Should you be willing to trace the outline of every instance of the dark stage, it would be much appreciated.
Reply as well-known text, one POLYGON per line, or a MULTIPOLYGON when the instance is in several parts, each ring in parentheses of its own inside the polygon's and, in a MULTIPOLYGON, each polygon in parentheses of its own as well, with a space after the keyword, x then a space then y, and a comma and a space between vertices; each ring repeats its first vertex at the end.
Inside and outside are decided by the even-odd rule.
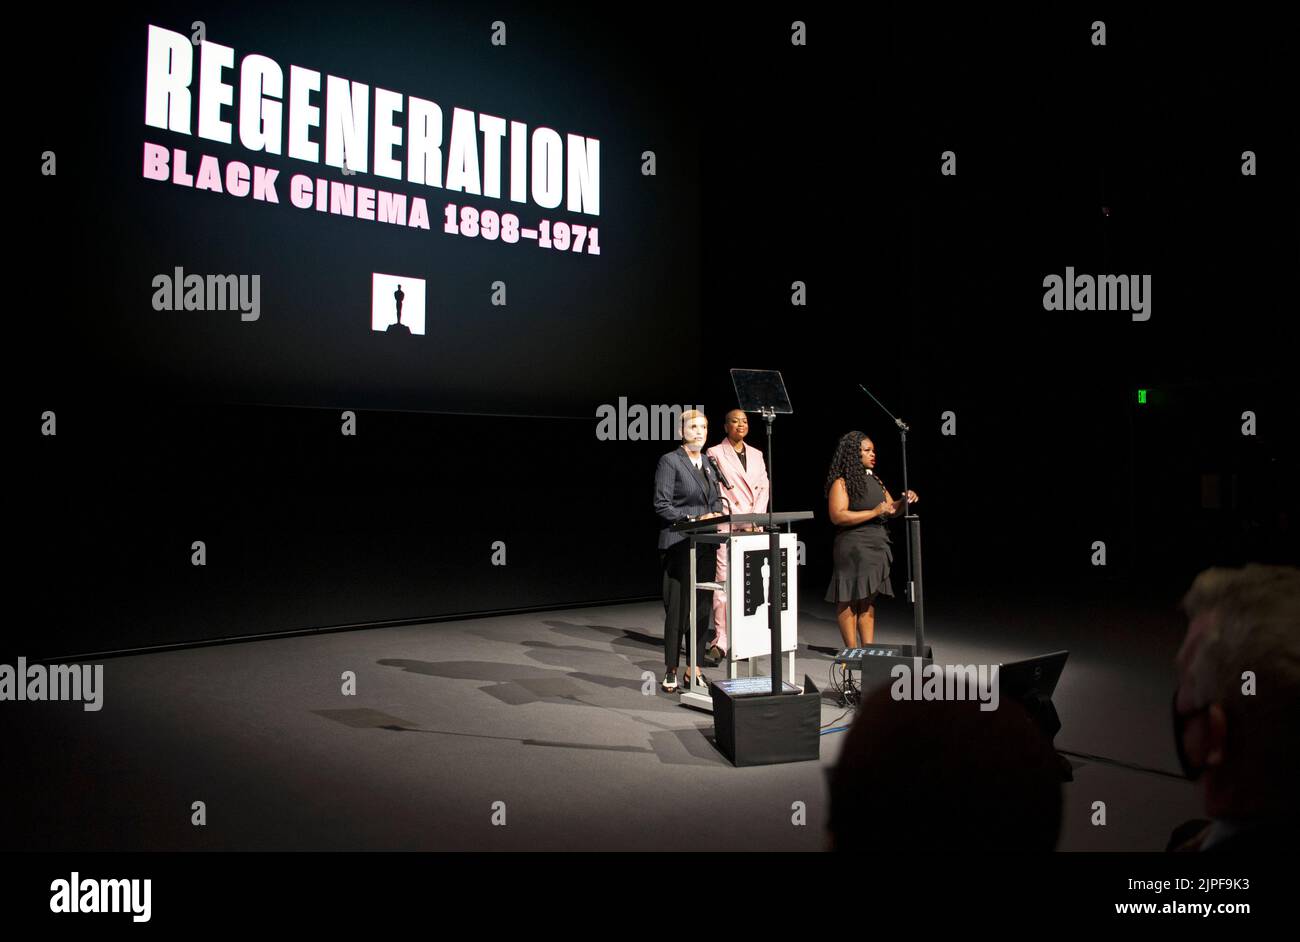
MULTIPOLYGON (((663 866, 667 852, 796 852, 800 892, 881 903, 881 887, 942 909, 982 876, 1003 881, 953 917, 984 911, 1036 932, 1154 895, 1131 877, 1208 875, 1165 849, 1176 827, 1188 852, 1286 845, 1300 787, 1300 620, 1296 570, 1249 569, 1268 590, 1215 583, 1197 614, 1179 608, 1200 572, 1300 563, 1300 398, 1296 394, 1295 288, 1300 247, 1295 33, 1283 15, 1243 9, 1208 15, 1046 7, 1029 11, 809 4, 800 8, 406 2, 194 3, 100 6, 71 18, 48 5, 16 10, 8 34, 23 55, 12 108, 10 368, 3 372, 9 600, 0 646, 0 844, 32 886, 9 888, 26 912, 76 919, 50 882, 77 873, 158 878, 160 925, 194 921, 186 892, 224 894, 234 874, 255 894, 334 893, 346 881, 424 880, 426 857, 342 851, 639 852, 637 890, 679 882, 710 903, 807 909, 757 880, 783 866, 773 854, 738 855, 695 873, 663 866), (664 647, 681 627, 689 557, 676 529, 723 510, 798 514, 797 670, 822 696, 755 698, 719 723, 665 693, 664 647), (1054 856, 1043 839, 1055 800, 1060 763, 1025 711, 933 703, 855 727, 830 690, 841 630, 825 587, 861 609, 881 591, 875 644, 913 642, 907 526, 923 523, 924 625, 938 665, 989 665, 1069 650, 1053 701, 1062 725, 1053 745, 1071 768, 1054 856), (805 761, 734 766, 724 753, 743 714, 789 724, 805 761), (18 668, 64 680, 102 665, 102 707, 19 698, 18 668), (790 405, 750 401, 732 371, 778 374, 790 405), (1002 847, 1045 852, 995 868, 979 856, 1002 847), (854 844, 831 824, 833 805, 861 829, 854 844), (959 850, 916 845, 922 821, 959 850)), ((731 607, 766 631, 778 551, 748 548, 732 560, 731 607)), ((455 853, 434 863, 509 888, 532 857, 455 853)), ((623 901, 627 884, 571 884, 623 901)), ((646 913, 676 932, 672 901, 646 913)))
MULTIPOLYGON (((643 696, 642 671, 662 672, 661 604, 638 603, 276 639, 106 659, 104 709, 92 715, 66 704, 19 704, 10 742, 31 760, 7 809, 23 809, 1 831, 16 848, 70 850, 410 850, 819 851, 825 846, 826 771, 835 761, 844 732, 822 735, 821 762, 734 769, 713 746, 711 716, 682 706, 655 686, 643 696), (190 826, 191 804, 206 802, 207 826, 190 826), (356 673, 356 697, 340 695, 343 671, 356 673), (506 802, 505 826, 491 824, 496 801, 506 802), (796 800, 806 807, 806 825, 792 824, 796 800)), ((1173 660, 1181 629, 1173 611, 1100 593, 1079 596, 1068 605, 1032 591, 1019 598, 951 597, 934 588, 928 637, 942 663, 997 663, 1067 647, 1071 657, 1055 699, 1064 726, 1055 743, 1073 760, 1074 782, 1065 785, 1061 851, 1161 851, 1173 827, 1198 815, 1198 790, 1178 774, 1168 716, 1173 660), (1090 824, 1095 800, 1108 806, 1106 826, 1090 824)), ((814 602, 801 612, 798 670, 825 688, 837 634, 829 606, 814 602)), ((910 642, 912 627, 904 605, 884 603, 877 641, 910 642)), ((853 715, 824 701, 821 722, 831 728, 848 724, 853 715)))

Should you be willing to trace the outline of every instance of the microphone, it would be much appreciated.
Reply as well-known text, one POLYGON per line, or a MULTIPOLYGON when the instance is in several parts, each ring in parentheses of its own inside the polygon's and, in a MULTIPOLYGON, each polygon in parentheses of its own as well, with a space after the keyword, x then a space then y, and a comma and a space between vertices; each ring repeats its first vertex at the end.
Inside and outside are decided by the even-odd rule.
POLYGON ((716 458, 711 455, 706 455, 714 470, 720 484, 725 488, 729 490, 732 488, 724 476, 716 458))

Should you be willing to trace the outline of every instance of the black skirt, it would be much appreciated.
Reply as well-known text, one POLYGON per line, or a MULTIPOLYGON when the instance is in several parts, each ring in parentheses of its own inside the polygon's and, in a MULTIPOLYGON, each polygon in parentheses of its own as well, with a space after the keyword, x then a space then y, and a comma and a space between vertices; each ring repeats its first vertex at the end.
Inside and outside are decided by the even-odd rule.
POLYGON ((892 556, 889 536, 883 524, 869 523, 839 531, 835 536, 833 548, 833 573, 825 598, 827 602, 842 602, 867 599, 877 595, 893 597, 890 575, 892 556))

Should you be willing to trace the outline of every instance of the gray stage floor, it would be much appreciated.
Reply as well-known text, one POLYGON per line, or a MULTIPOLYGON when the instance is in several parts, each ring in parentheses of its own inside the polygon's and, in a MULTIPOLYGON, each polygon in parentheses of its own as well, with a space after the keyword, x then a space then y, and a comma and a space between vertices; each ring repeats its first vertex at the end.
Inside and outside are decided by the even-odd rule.
MULTIPOLYGON (((307 636, 107 659, 103 711, 91 714, 69 704, 8 704, 17 722, 8 756, 23 763, 16 794, 5 804, 7 844, 36 849, 817 851, 824 847, 825 774, 836 758, 843 733, 822 736, 821 762, 736 769, 714 749, 710 715, 681 707, 660 690, 662 607, 656 602, 307 636), (190 824, 196 800, 206 804, 206 826, 190 824), (356 696, 341 695, 343 673, 356 675, 356 696), (792 824, 794 802, 806 807, 806 825, 792 824), (644 671, 656 675, 652 695, 643 695, 644 671), (497 802, 504 802, 505 826, 492 824, 497 802)), ((1064 724, 1057 747, 1145 766, 1150 772, 1076 758, 1075 781, 1067 786, 1061 850, 1162 850, 1171 827, 1199 814, 1196 786, 1159 772, 1175 769, 1168 725, 1169 662, 1178 641, 1175 623, 1151 617, 1136 637, 1132 613, 1102 629, 1086 604, 1062 613, 1046 602, 1041 619, 1019 614, 1016 629, 987 607, 976 617, 934 611, 929 636, 941 663, 990 662, 1069 646, 1074 652, 1055 699, 1064 724), (1090 823, 1095 800, 1108 806, 1105 827, 1090 823)), ((798 670, 824 685, 838 637, 829 607, 815 602, 802 613, 798 670)), ((877 641, 910 641, 910 614, 902 603, 890 603, 883 614, 877 641)), ((826 702, 823 724, 844 712, 826 702)))

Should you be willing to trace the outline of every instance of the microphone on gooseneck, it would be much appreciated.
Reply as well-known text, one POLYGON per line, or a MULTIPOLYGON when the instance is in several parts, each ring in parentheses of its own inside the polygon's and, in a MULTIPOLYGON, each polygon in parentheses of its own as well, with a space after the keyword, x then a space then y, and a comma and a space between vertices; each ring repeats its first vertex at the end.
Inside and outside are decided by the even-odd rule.
POLYGON ((730 501, 722 491, 722 487, 730 491, 730 486, 723 474, 717 459, 710 455, 705 455, 712 466, 720 486, 719 495, 720 500, 726 503, 726 511, 729 517, 732 512, 730 501))
POLYGON ((718 461, 713 455, 706 455, 715 472, 719 482, 723 488, 730 490, 732 488, 723 474, 718 461))

